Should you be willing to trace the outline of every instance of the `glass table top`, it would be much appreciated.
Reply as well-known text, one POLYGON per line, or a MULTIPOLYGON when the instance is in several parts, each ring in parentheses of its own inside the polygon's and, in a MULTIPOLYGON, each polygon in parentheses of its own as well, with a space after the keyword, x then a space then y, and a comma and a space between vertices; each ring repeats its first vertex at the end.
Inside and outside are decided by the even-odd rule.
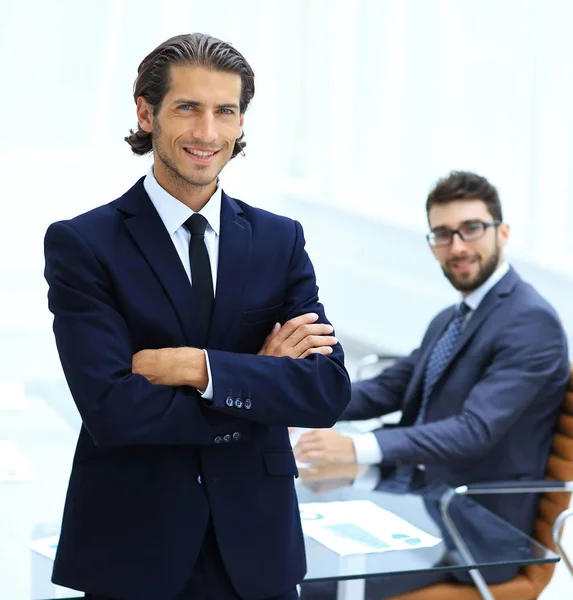
MULTIPOLYGON (((445 484, 419 482, 411 488, 393 479, 385 480, 372 492, 350 486, 350 479, 344 476, 345 467, 328 469, 327 475, 303 470, 297 484, 299 503, 349 502, 351 508, 356 501, 366 501, 391 513, 406 522, 387 520, 388 516, 381 513, 378 518, 388 525, 371 520, 366 540, 364 529, 344 532, 349 538, 357 536, 373 547, 382 546, 382 551, 342 556, 327 545, 332 536, 322 537, 322 543, 305 534, 308 570, 306 580, 311 581, 349 579, 391 573, 464 570, 559 561, 556 555, 525 534, 492 513, 469 497, 456 494, 445 484), (455 540, 460 537, 469 553, 459 550, 455 540), (415 527, 415 534, 408 529, 408 524, 415 527), (395 545, 392 541, 393 537, 399 538, 395 545), (379 539, 372 540, 373 535, 379 539)), ((301 515, 304 529, 308 529, 304 510, 301 515)), ((354 520, 350 514, 348 521, 354 520)))

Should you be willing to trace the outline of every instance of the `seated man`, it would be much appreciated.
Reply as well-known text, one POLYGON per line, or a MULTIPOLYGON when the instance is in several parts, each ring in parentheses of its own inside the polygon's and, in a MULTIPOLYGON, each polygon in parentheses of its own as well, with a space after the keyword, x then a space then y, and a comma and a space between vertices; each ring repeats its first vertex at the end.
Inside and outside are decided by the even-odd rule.
MULTIPOLYGON (((553 432, 568 381, 569 367, 566 337, 556 311, 504 261, 503 249, 509 238, 509 226, 503 222, 498 192, 485 178, 469 172, 454 172, 438 182, 425 203, 429 225, 428 242, 446 277, 462 296, 459 303, 442 311, 432 320, 419 348, 373 379, 353 383, 351 400, 341 420, 364 420, 401 410, 403 415, 398 427, 379 429, 371 433, 346 436, 331 430, 314 430, 303 435, 294 449, 297 460, 317 464, 381 464, 380 474, 394 471, 398 478, 413 478, 417 469, 424 468, 426 480, 438 480, 453 486, 474 482, 543 479, 553 432)), ((532 529, 538 504, 537 496, 476 496, 481 504, 528 534, 532 529)), ((432 582, 422 577, 392 577, 367 580, 367 598, 379 600, 432 582)), ((324 583, 303 585, 303 598, 335 598, 324 583)))

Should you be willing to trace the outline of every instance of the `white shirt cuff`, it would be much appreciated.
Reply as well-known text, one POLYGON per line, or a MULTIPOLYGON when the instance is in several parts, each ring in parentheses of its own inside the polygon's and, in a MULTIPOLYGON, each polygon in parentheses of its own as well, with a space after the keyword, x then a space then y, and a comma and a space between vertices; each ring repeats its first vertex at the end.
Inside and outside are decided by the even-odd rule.
POLYGON ((372 491, 377 487, 381 480, 380 469, 378 466, 368 466, 370 467, 360 466, 359 469, 358 474, 352 485, 352 488, 367 491, 372 491))
POLYGON ((356 457, 356 462, 359 464, 373 465, 382 463, 382 453, 376 437, 373 433, 367 433, 359 434, 346 432, 343 434, 352 439, 354 446, 356 457))
POLYGON ((198 390, 203 398, 207 400, 213 400, 213 388, 211 372, 209 358, 207 350, 203 350, 205 355, 207 369, 208 379, 208 383, 206 389, 202 392, 198 390))

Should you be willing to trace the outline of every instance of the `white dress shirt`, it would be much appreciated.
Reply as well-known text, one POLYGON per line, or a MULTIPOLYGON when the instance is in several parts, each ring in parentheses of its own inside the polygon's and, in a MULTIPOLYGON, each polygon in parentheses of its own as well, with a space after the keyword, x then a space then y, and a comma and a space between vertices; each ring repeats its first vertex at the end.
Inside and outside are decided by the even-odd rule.
MULTIPOLYGON (((168 232, 181 261, 190 282, 192 282, 189 254, 190 234, 184 224, 195 212, 171 195, 159 185, 154 175, 152 166, 143 182, 144 187, 168 232)), ((219 249, 221 201, 221 189, 218 185, 216 191, 205 205, 199 212, 207 221, 204 239, 209 257, 213 282, 214 294, 216 289, 219 249)), ((208 385, 202 396, 207 399, 213 399, 213 388, 208 354, 205 349, 208 375, 208 385)))
MULTIPOLYGON (((375 435, 372 433, 349 433, 347 434, 353 441, 357 462, 364 465, 373 465, 381 463, 383 459, 382 452, 375 435)), ((510 266, 504 261, 489 278, 479 287, 465 297, 460 298, 460 302, 465 302, 471 310, 468 313, 464 325, 465 326, 484 298, 487 294, 501 279, 508 271, 510 266)), ((362 482, 370 488, 372 477, 371 471, 368 483, 362 482)))

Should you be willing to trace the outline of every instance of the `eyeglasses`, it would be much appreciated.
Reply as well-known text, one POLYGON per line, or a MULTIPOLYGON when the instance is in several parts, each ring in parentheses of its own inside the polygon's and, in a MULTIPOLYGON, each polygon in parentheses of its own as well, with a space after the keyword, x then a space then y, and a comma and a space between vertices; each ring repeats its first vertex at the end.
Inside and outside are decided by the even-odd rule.
POLYGON ((489 227, 496 227, 502 223, 496 220, 488 222, 477 220, 464 222, 458 229, 453 230, 445 228, 432 231, 426 235, 428 243, 433 247, 446 247, 452 244, 454 234, 458 234, 461 240, 466 242, 470 241, 474 241, 482 237, 489 227))

